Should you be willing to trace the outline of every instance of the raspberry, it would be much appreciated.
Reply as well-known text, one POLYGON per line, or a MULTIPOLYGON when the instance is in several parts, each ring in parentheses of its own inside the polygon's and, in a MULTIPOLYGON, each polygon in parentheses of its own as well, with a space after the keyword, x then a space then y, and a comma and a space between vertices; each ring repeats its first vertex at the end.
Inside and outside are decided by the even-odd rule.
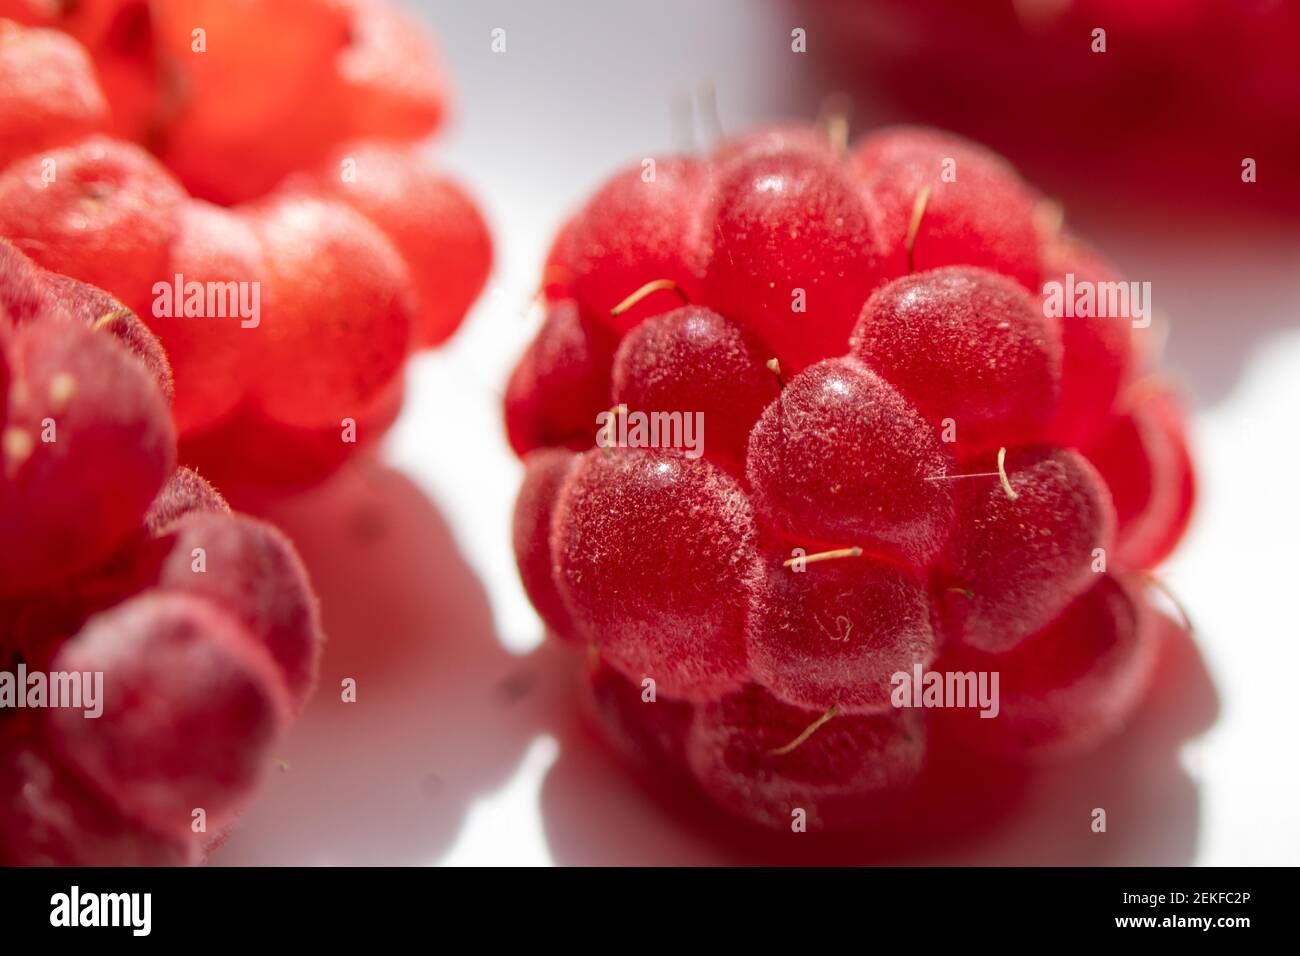
POLYGON ((713 252, 708 268, 710 296, 721 312, 750 328, 771 347, 784 369, 794 372, 828 355, 841 355, 861 305, 881 276, 876 228, 848 171, 831 157, 795 151, 762 152, 732 165, 716 188, 712 218, 713 252), (793 309, 803 295, 800 311, 793 309))
POLYGON ((1033 174, 1061 189, 1095 188, 1097 198, 1127 194, 1143 200, 1222 202, 1275 213, 1280 204, 1294 210, 1300 195, 1293 176, 1281 175, 1244 188, 1238 176, 1245 142, 1261 166, 1283 163, 1300 148, 1300 134, 1292 120, 1300 106, 1300 80, 1292 66, 1300 55, 1300 12, 1290 3, 1241 4, 1226 0, 1185 0, 1177 3, 1131 4, 1092 0, 1028 7, 1011 0, 954 7, 934 0, 819 0, 802 3, 809 35, 824 37, 824 53, 836 85, 861 86, 874 105, 977 136, 1031 166, 1033 174), (1097 28, 1104 30, 1110 46, 1104 54, 1094 49, 1097 28), (1143 141, 1142 150, 1113 149, 1111 143, 1143 141))
POLYGON ((911 713, 892 711, 879 715, 837 717, 825 723, 798 746, 788 749, 819 718, 816 713, 784 705, 758 687, 750 687, 697 709, 687 740, 687 759, 705 794, 723 807, 762 827, 789 831, 796 810, 805 811, 809 831, 855 829, 874 824, 891 812, 919 775, 924 753, 924 727, 911 713))
POLYGON ((145 365, 166 397, 172 398, 173 386, 170 364, 157 339, 135 315, 120 302, 100 289, 59 274, 40 269, 6 240, 0 238, 0 307, 16 323, 36 317, 79 321, 98 331, 114 336, 145 365))
POLYGON ((703 460, 641 451, 597 450, 580 457, 561 494, 553 521, 552 555, 560 592, 577 626, 596 637, 603 656, 631 679, 653 678, 666 694, 693 699, 732 687, 744 667, 743 630, 746 607, 756 574, 755 529, 742 488, 730 476, 703 460))
POLYGON ((254 396, 266 416, 276 422, 303 427, 333 425, 373 401, 398 372, 407 353, 414 319, 406 267, 394 247, 375 226, 341 203, 284 196, 258 209, 252 225, 263 247, 266 295, 270 301, 262 347, 275 365, 277 376, 263 374, 254 384, 254 396), (328 324, 318 321, 322 311, 332 317, 328 324))
POLYGON ((973 771, 982 777, 976 804, 987 809, 1023 784, 1026 771, 968 754, 1069 755, 1116 733, 1143 698, 1153 641, 1131 582, 1101 573, 1146 570, 1178 541, 1191 506, 1192 473, 1177 408, 1161 394, 1125 321, 1055 317, 1040 284, 1071 272, 1085 282, 1110 276, 1097 256, 1050 222, 1049 208, 998 155, 945 133, 908 127, 877 132, 853 148, 807 128, 778 126, 722 143, 709 157, 672 159, 620 173, 562 226, 546 259, 544 324, 514 370, 504 404, 509 441, 528 466, 515 515, 514 544, 523 584, 555 640, 587 653, 587 710, 615 751, 648 778, 706 797, 736 817, 785 832, 805 826, 834 832, 899 824, 927 834, 961 810, 953 788, 973 771), (956 689, 957 668, 975 678, 974 698, 932 701, 898 693, 918 678, 956 689), (686 434, 635 428, 636 413, 703 417, 703 447, 686 434), (1003 668, 1001 715, 992 682, 1003 668))
POLYGON ((591 446, 596 428, 596 414, 610 407, 609 365, 614 356, 614 337, 603 326, 583 321, 574 302, 563 302, 549 308, 541 330, 513 372, 505 396, 507 434, 512 447, 520 456, 535 448, 559 444, 579 451, 591 446))
POLYGON ((1040 272, 1039 244, 1034 215, 1042 198, 1028 188, 1005 160, 981 146, 949 134, 913 127, 896 127, 872 133, 853 150, 852 163, 858 175, 863 177, 869 205, 874 205, 887 258, 884 268, 887 276, 951 265, 979 266, 1015 279, 1028 289, 1037 291, 1040 272))
POLYGON ((704 452, 719 465, 738 475, 742 474, 750 429, 764 407, 778 395, 777 378, 765 366, 762 348, 742 327, 700 307, 688 307, 644 320, 624 337, 612 364, 612 393, 614 402, 642 412, 701 412, 709 430, 704 452))
POLYGON ((369 136, 405 140, 423 137, 438 127, 445 112, 445 84, 439 63, 423 25, 385 0, 342 0, 350 16, 349 43, 336 60, 337 76, 342 88, 340 105, 346 124, 346 136, 369 136))
POLYGON ((560 488, 575 464, 576 456, 564 449, 540 449, 525 458, 526 473, 516 504, 513 523, 513 539, 519 572, 526 591, 544 621, 554 634, 564 639, 575 638, 578 633, 559 593, 552 573, 550 531, 560 488))
POLYGON ((145 368, 114 340, 73 323, 44 318, 27 321, 13 333, 8 362, 15 371, 3 434, 3 472, 0 476, 0 525, 6 545, 0 556, 0 594, 43 587, 105 560, 136 526, 175 463, 175 437, 164 400, 145 368))
POLYGON ((585 675, 581 687, 581 702, 585 714, 595 730, 617 757, 648 779, 661 779, 666 775, 685 780, 686 743, 695 711, 688 703, 657 697, 652 701, 645 700, 642 684, 634 683, 614 668, 598 664, 585 675))
MULTIPOLYGON (((1091 316, 1069 316, 1059 321, 1063 358, 1061 370, 1060 400, 1051 433, 1062 444, 1082 445, 1094 436, 1130 379, 1136 362, 1130 324, 1112 318, 1091 316)), ((1066 236, 1049 241, 1045 255, 1045 279, 1063 282, 1066 274, 1073 274, 1076 285, 1081 282, 1101 283, 1117 281, 1119 277, 1115 270, 1080 242, 1066 236)))
POLYGON ((189 824, 193 807, 204 807, 214 824, 224 823, 247 798, 263 762, 264 749, 278 738, 288 720, 288 706, 273 663, 248 632, 214 604, 178 595, 143 595, 95 618, 55 656, 51 669, 67 672, 105 672, 104 714, 89 733, 82 713, 68 709, 51 710, 48 732, 54 752, 68 767, 114 798, 126 815, 156 823, 174 832, 189 824))
POLYGON ((708 183, 703 164, 694 159, 652 158, 653 168, 642 163, 616 174, 583 207, 552 250, 545 266, 546 282, 576 301, 584 316, 623 331, 654 311, 653 307, 672 298, 663 292, 614 317, 610 312, 631 293, 649 282, 666 279, 696 298, 703 266, 703 217, 699 202, 708 183), (645 180, 652 168, 654 179, 645 180))
MULTIPOLYGON (((467 193, 420 157, 412 142, 436 128, 445 110, 444 82, 429 39, 408 16, 377 0, 186 0, 160 5, 138 0, 89 0, 73 5, 17 6, 21 22, 60 28, 70 34, 5 24, 0 52, 0 236, 63 278, 46 280, 66 297, 86 298, 69 283, 78 279, 110 293, 161 337, 175 373, 174 415, 186 459, 248 486, 311 483, 390 427, 401 401, 400 367, 412 350, 437 345, 453 333, 486 280, 493 256, 486 226, 467 193), (244 294, 265 292, 266 326, 216 301, 238 294, 242 310, 255 307, 244 294), (106 129, 155 151, 157 160, 130 142, 92 135, 106 129)), ((170 393, 169 365, 135 318, 103 313, 100 318, 152 366, 170 393)))
POLYGON ((1136 585, 1105 575, 1066 608, 1054 622, 1005 653, 988 654, 960 645, 938 666, 945 671, 997 672, 1000 676, 1000 712, 995 719, 980 718, 978 710, 954 710, 942 712, 972 748, 1021 759, 1038 759, 1083 750, 1114 732, 1140 703, 1158 656, 1156 613, 1136 591, 1136 585))
POLYGON ((114 865, 194 863, 202 859, 218 833, 233 822, 314 680, 321 641, 315 599, 294 549, 278 531, 230 511, 219 494, 193 471, 172 471, 176 441, 162 392, 147 367, 118 338, 87 326, 78 309, 106 294, 77 283, 52 296, 45 273, 8 246, 0 249, 0 434, 4 434, 0 499, 0 668, 103 675, 99 720, 86 720, 80 709, 60 707, 0 710, 0 861, 6 864, 114 865), (213 830, 194 831, 197 808, 213 830))
POLYGON ((1158 386, 1137 387, 1130 397, 1129 406, 1120 410, 1085 453, 1106 480, 1114 500, 1118 523, 1116 566, 1125 570, 1153 567, 1167 557, 1182 536, 1190 518, 1195 497, 1194 472, 1184 433, 1181 412, 1168 390, 1158 386))
POLYGON ((1094 468, 1075 450, 1041 447, 1018 449, 1006 456, 1005 472, 1018 497, 1012 501, 996 481, 964 483, 957 491, 957 516, 953 538, 942 562, 941 578, 946 586, 937 598, 948 637, 993 653, 1008 650, 1029 634, 1039 630, 1059 615, 1067 603, 1094 583, 1097 548, 1109 553, 1113 545, 1116 519, 1107 485, 1094 468))
MULTIPOLYGON (((173 416, 181 433, 201 432, 227 419, 240 404, 256 380, 241 339, 256 332, 243 327, 243 317, 199 318, 175 316, 153 319, 153 326, 170 359, 177 385, 173 405, 173 416)), ((186 283, 240 283, 265 274, 261 242, 247 221, 234 212, 197 200, 183 202, 177 212, 176 229, 162 281, 172 288, 176 274, 186 283)))
POLYGON ((451 334, 482 288, 491 266, 491 245, 485 222, 466 193, 421 156, 379 141, 365 141, 343 146, 310 182, 317 190, 345 202, 381 228, 402 255, 410 269, 419 305, 417 338, 421 346, 437 345, 451 334), (352 178, 344 182, 339 172, 343 163, 352 163, 352 178))
POLYGON ((168 246, 176 230, 175 216, 184 194, 167 172, 142 149, 106 138, 94 138, 40 155, 30 155, 13 163, 0 174, 0 233, 44 268, 76 278, 110 292, 139 315, 148 315, 152 283, 164 274, 168 246), (57 177, 49 184, 43 178, 46 160, 52 162, 57 177))
POLYGON ((19 29, 10 23, 0 21, 0 169, 21 156, 84 137, 103 128, 107 121, 107 106, 96 82, 90 60, 79 44, 57 31, 19 29))
POLYGON ((290 114, 298 102, 315 94, 320 77, 329 73, 333 59, 345 48, 349 26, 347 15, 338 5, 322 0, 256 0, 232 4, 219 0, 173 0, 153 8, 153 28, 159 52, 179 67, 185 78, 184 99, 173 135, 180 139, 195 137, 207 142, 251 137, 290 114), (200 53, 193 50, 195 28, 204 30, 205 49, 200 53))
POLYGON ((840 712, 889 710, 892 674, 901 671, 911 673, 914 664, 928 665, 935 654, 926 582, 912 570, 865 556, 811 565, 799 573, 778 559, 769 560, 763 580, 756 594, 746 633, 750 667, 755 678, 784 702, 818 712, 834 707, 840 712))
POLYGON ((951 418, 956 428, 955 452, 962 455, 1043 439, 1054 415, 1060 378, 1060 338, 1034 300, 1012 281, 980 268, 948 267, 895 280, 872 294, 853 333, 852 352, 908 397, 936 426, 951 418))
POLYGON ((821 362, 792 379, 776 401, 769 405, 751 432, 747 470, 759 512, 786 535, 801 543, 876 549, 925 564, 939 554, 947 539, 953 515, 949 486, 938 480, 951 471, 951 461, 936 434, 902 395, 861 363, 847 357, 821 362))

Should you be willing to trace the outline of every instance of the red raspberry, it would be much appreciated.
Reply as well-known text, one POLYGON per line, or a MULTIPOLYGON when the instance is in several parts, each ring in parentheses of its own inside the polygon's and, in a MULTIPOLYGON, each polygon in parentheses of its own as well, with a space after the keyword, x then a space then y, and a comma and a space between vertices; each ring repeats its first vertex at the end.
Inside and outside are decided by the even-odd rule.
MULTIPOLYGON (((589 708, 618 753, 662 778, 682 779, 735 815, 773 829, 807 826, 841 831, 898 819, 913 796, 920 814, 940 811, 955 757, 973 746, 1015 758, 1081 749, 1118 730, 1142 699, 1156 638, 1146 597, 1104 571, 1148 568, 1175 544, 1191 505, 1191 468, 1175 407, 1135 381, 1147 373, 1126 319, 1058 319, 1043 283, 1073 271, 1080 282, 1110 277, 1094 255, 1048 227, 1044 203, 1001 158, 974 144, 928 129, 881 130, 847 153, 808 129, 777 127, 725 143, 709 158, 656 160, 657 179, 621 172, 563 227, 547 259, 545 323, 513 374, 504 406, 511 443, 529 465, 515 516, 515 549, 525 587, 553 636, 594 656, 588 679, 589 708), (1002 717, 979 717, 996 703, 901 713, 917 671, 1004 670, 1002 717), (681 430, 658 443, 631 440, 655 412, 664 426, 703 413, 703 448, 681 430)), ((998 763, 993 791, 1011 788, 1020 773, 998 763)))
POLYGON ((81 286, 52 295, 46 274, 9 247, 0 246, 0 431, 3 438, 0 501, 0 670, 103 674, 98 720, 69 707, 0 710, 0 864, 196 863, 241 811, 276 745, 314 683, 321 641, 315 600, 301 564, 285 536, 263 523, 230 513, 222 497, 192 471, 174 471, 175 441, 164 397, 149 370, 122 342, 76 310, 103 293, 81 286), (200 808, 207 827, 193 828, 200 808))
POLYGON ((0 236, 5 236, 43 267, 108 290, 139 315, 149 317, 152 285, 165 274, 167 250, 176 232, 176 214, 184 194, 169 174, 142 149, 114 140, 94 138, 44 154, 29 154, 0 173, 0 236), (52 163, 56 178, 48 184, 44 178, 47 160, 52 163))
POLYGON ((839 84, 861 84, 874 104, 984 138, 1060 188, 1077 190, 1082 182, 1105 187, 1096 195, 1114 201, 1117 189, 1150 200, 1152 193, 1183 203, 1192 195, 1202 204, 1221 200, 1276 214, 1279 204, 1294 210, 1300 197, 1294 176, 1283 173, 1300 147, 1300 78, 1293 66, 1300 57, 1300 9, 1289 3, 1238 3, 1233 0, 1179 0, 1165 4, 1092 0, 1027 5, 1015 0, 956 5, 928 0, 804 0, 805 25, 839 84), (1244 185, 1239 177, 1245 156, 1257 158, 1261 175, 1258 184, 1244 185), (1140 141, 1143 149, 1114 149, 1113 143, 1140 141), (1097 50, 1098 29, 1105 32, 1106 50, 1097 50))
POLYGON ((1004 654, 988 654, 958 644, 937 667, 953 671, 997 672, 1000 676, 1000 712, 996 718, 984 719, 974 709, 941 712, 971 747, 998 754, 1037 759, 1085 749, 1117 731, 1142 699, 1158 658, 1160 628, 1155 624, 1155 612, 1137 592, 1141 585, 1106 575, 1066 608, 1051 624, 1004 654))
MULTIPOLYGON (((70 9, 21 6, 22 21, 65 29, 86 44, 85 51, 64 33, 5 25, 0 48, 0 237, 61 275, 106 289, 152 328, 170 354, 176 379, 174 414, 185 459, 248 486, 315 481, 388 428, 401 405, 401 364, 414 349, 437 345, 453 332, 488 278, 492 252, 486 226, 466 193, 422 159, 411 143, 434 129, 444 112, 443 81, 429 40, 407 17, 379 0, 183 0, 163 6, 136 0, 89 0, 70 9), (86 135, 106 126, 156 152, 158 160, 129 142, 86 135), (192 197, 242 205, 225 210, 192 197)), ((140 351, 146 341, 137 327, 118 316, 104 319, 140 351)))
POLYGON ((23 30, 8 22, 0 21, 0 99, 0 169, 22 155, 78 139, 103 128, 107 122, 107 105, 96 81, 90 60, 80 45, 62 33, 49 30, 23 30))

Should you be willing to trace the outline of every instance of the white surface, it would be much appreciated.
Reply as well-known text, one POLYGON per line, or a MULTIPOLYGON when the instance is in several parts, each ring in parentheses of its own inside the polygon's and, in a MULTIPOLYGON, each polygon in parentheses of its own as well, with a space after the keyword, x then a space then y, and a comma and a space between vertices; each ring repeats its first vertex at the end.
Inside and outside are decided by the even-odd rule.
MULTIPOLYGON (((397 563, 408 571, 372 580, 364 556, 324 584, 357 604, 330 654, 321 695, 286 748, 289 771, 276 773, 217 863, 704 863, 741 859, 667 817, 573 728, 553 666, 527 655, 539 642, 541 628, 518 583, 510 549, 509 518, 521 470, 504 442, 499 399, 508 371, 537 325, 527 309, 547 244, 563 215, 615 167, 673 146, 668 106, 673 92, 715 82, 724 121, 732 129, 783 116, 812 117, 819 94, 809 66, 788 54, 790 14, 784 6, 749 2, 448 2, 427 3, 458 90, 458 116, 434 149, 479 195, 494 227, 498 260, 490 289, 451 346, 414 364, 407 407, 387 443, 387 460, 423 493, 397 563), (362 700, 348 711, 332 699, 347 641, 412 647, 362 683, 362 700), (533 682, 512 704, 499 683, 511 675, 533 682), (507 53, 489 52, 492 28, 507 29, 507 53), (449 614, 441 599, 475 605, 449 614)), ((1300 863, 1295 739, 1300 646, 1295 610, 1300 512, 1294 497, 1300 465, 1300 252, 1298 233, 1184 220, 1164 225, 1123 206, 1094 209, 1085 229, 1134 278, 1153 281, 1158 306, 1173 319, 1166 363, 1181 371, 1195 405, 1194 433, 1202 479, 1199 515, 1166 575, 1198 626, 1198 641, 1222 705, 1216 723, 1180 754, 1184 773, 1156 771, 1139 740, 1045 779, 1038 807, 979 847, 942 856, 958 862, 1300 863), (1101 844, 1062 835, 1062 817, 1104 799, 1136 811, 1101 844)), ((302 506, 297 519, 324 543, 338 514, 302 506)), ((395 476, 385 472, 371 489, 382 507, 395 476)))

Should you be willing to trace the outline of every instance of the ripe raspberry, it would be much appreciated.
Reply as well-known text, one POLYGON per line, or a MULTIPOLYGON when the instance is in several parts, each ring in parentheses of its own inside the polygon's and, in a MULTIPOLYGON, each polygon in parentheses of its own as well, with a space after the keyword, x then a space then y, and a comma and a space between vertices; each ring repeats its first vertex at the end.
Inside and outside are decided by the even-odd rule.
POLYGON ((1137 385, 1085 452, 1107 482, 1113 497, 1118 521, 1116 567, 1123 569, 1138 569, 1154 566, 1167 557, 1183 534, 1190 519, 1195 496, 1195 479, 1180 409, 1166 388, 1137 385))
POLYGON ((435 346, 450 335, 481 290, 491 267, 491 243, 484 220, 465 192, 418 154, 380 141, 365 141, 343 146, 308 183, 318 191, 345 202, 380 228, 403 256, 410 270, 418 301, 417 339, 421 346, 435 346))
POLYGON ((0 593, 13 593, 53 584, 105 560, 135 528, 175 463, 175 438, 165 402, 145 368, 113 339, 77 324, 42 318, 27 321, 15 330, 7 351, 14 374, 3 432, 0 478, 0 522, 6 547, 0 553, 0 593))
POLYGON ((50 294, 44 272, 9 249, 0 248, 0 432, 4 440, 0 476, 0 669, 103 674, 100 719, 87 721, 80 710, 65 707, 0 710, 0 862, 10 865, 165 864, 197 862, 244 806, 267 759, 314 682, 321 640, 315 597, 292 547, 282 535, 258 521, 231 514, 223 499, 193 471, 173 471, 175 440, 163 395, 146 367, 114 336, 87 326, 75 307, 103 294, 78 284, 70 301, 50 294), (210 829, 194 830, 197 809, 210 829), (19 323, 12 324, 10 305, 20 306, 19 323))
POLYGON ((1085 749, 1116 731, 1141 701, 1157 661, 1159 628, 1155 626, 1155 614, 1136 584, 1104 575, 1048 626, 1005 653, 989 654, 957 644, 938 668, 955 672, 997 672, 1000 676, 1000 712, 996 718, 984 719, 974 709, 942 712, 972 748, 1018 758, 1039 759, 1085 749))
POLYGON ((554 634, 563 639, 576 639, 579 634, 559 592, 552 572, 551 547, 551 527, 560 488, 576 462, 576 456, 564 449, 540 449, 525 458, 526 474, 516 503, 513 525, 513 541, 520 575, 526 591, 544 621, 554 634))
POLYGON ((985 269, 947 267, 898 279, 879 289, 868 301, 852 336, 851 351, 909 398, 938 427, 950 419, 956 426, 955 453, 965 456, 1007 445, 1030 443, 1043 438, 1054 416, 1060 378, 1060 335, 1044 316, 1039 304, 1013 282, 985 269))
POLYGON ((817 713, 785 705, 758 687, 750 687, 697 709, 686 743, 688 763, 705 794, 725 809, 763 827, 789 831, 795 812, 805 811, 809 831, 858 829, 877 823, 895 809, 920 772, 924 751, 924 724, 912 713, 891 710, 879 715, 847 716, 831 719, 795 748, 787 750, 818 718, 817 713))
POLYGON ((704 460, 644 451, 596 450, 582 455, 565 483, 553 517, 552 558, 559 590, 577 626, 598 641, 602 655, 631 679, 653 678, 665 694, 699 700, 735 686, 744 666, 743 633, 745 614, 757 571, 754 522, 742 490, 735 480, 704 460))
POLYGON ((931 626, 929 599, 925 581, 911 569, 864 556, 816 564, 796 572, 778 557, 768 560, 763 580, 755 596, 746 632, 750 667, 756 680, 783 700, 819 713, 835 706, 839 712, 882 712, 890 709, 891 677, 898 672, 910 672, 914 664, 928 665, 933 658, 935 642, 931 626))
POLYGON ((582 319, 575 304, 563 301, 549 308, 540 332, 514 370, 505 394, 506 424, 510 445, 520 456, 536 448, 557 445, 581 450, 592 446, 597 412, 610 409, 610 363, 613 359, 615 338, 605 327, 582 319))
POLYGON ((1073 450, 1043 447, 1018 449, 1007 456, 1005 471, 1017 497, 1013 502, 998 483, 965 482, 957 491, 957 518, 953 537, 938 572, 944 589, 935 598, 948 638, 988 651, 1003 652, 1054 620, 1071 600, 1092 585, 1113 546, 1116 518, 1107 484, 1087 460, 1073 450))
POLYGON ((760 513, 792 540, 833 547, 855 546, 899 555, 923 565, 937 557, 948 537, 953 514, 949 486, 937 480, 951 472, 951 461, 937 435, 904 396, 855 359, 829 359, 796 376, 764 412, 751 432, 747 475, 760 513))
POLYGON ((709 431, 704 453, 713 461, 737 475, 742 475, 750 428, 765 406, 780 393, 776 378, 764 365, 765 356, 760 346, 743 328, 711 311, 696 307, 687 307, 642 321, 622 339, 612 367, 612 396, 615 402, 640 411, 702 412, 709 431))
POLYGON ((414 319, 407 268, 396 250, 376 227, 341 203, 278 196, 256 211, 251 223, 262 246, 268 307, 261 348, 275 375, 266 368, 253 384, 254 397, 268 419, 295 427, 332 426, 374 400, 397 374, 408 351, 414 319), (320 322, 321 311, 332 317, 330 322, 320 322))
MULTIPOLYGON (((160 5, 137 0, 89 0, 72 6, 17 6, 21 21, 66 30, 86 45, 84 50, 65 33, 5 24, 0 49, 0 237, 65 278, 46 281, 66 297, 81 298, 75 280, 106 290, 151 327, 171 355, 176 380, 174 415, 187 461, 208 466, 213 460, 248 486, 315 482, 389 427, 401 400, 400 367, 412 350, 436 345, 452 334, 486 281, 492 254, 486 226, 465 191, 420 158, 412 142, 436 127, 445 109, 444 84, 429 40, 408 18, 380 0, 186 0, 160 5), (266 316, 233 314, 228 302, 238 295, 241 309, 259 309, 251 297, 264 291, 266 316), (158 158, 125 141, 89 135, 107 129, 148 147, 158 158), (224 210, 202 200, 241 205, 224 210)), ((98 315, 142 356, 155 345, 133 318, 98 315)), ((149 362, 171 391, 168 364, 159 354, 149 362)))
MULTIPOLYGON (((965 752, 991 751, 1015 757, 1080 749, 1117 730, 1143 696, 1151 643, 1129 586, 1100 572, 1147 567, 1177 541, 1191 503, 1191 472, 1177 411, 1144 386, 1145 362, 1125 321, 1057 318, 1042 284, 1072 271, 1085 282, 1108 273, 1072 236, 1048 229, 1044 201, 996 154, 936 130, 882 130, 849 151, 805 128, 774 127, 720 145, 710 157, 657 160, 658 178, 623 171, 563 226, 546 260, 544 325, 514 371, 504 405, 510 441, 528 467, 515 518, 515 551, 526 589, 556 639, 589 651, 588 706, 616 752, 661 779, 675 778, 745 820, 788 832, 802 807, 809 827, 846 831, 894 820, 913 796, 919 813, 942 814, 965 752), (979 717, 980 707, 902 712, 900 673, 1006 667, 1004 719, 979 717), (634 431, 635 414, 686 419, 703 412, 703 448, 684 433, 634 431), (654 679, 655 703, 641 703, 644 679, 654 679)), ((994 764, 989 793, 1012 790, 1020 772, 994 764)))
POLYGON ((164 274, 168 247, 176 231, 176 214, 184 193, 166 171, 144 151, 119 141, 97 137, 41 155, 27 155, 0 173, 0 233, 43 267, 105 289, 141 316, 148 316, 152 284, 164 274), (57 176, 51 183, 45 180, 46 161, 51 162, 57 176))
POLYGON ((62 33, 49 30, 21 30, 11 23, 0 20, 0 169, 20 156, 82 138, 103 128, 107 122, 107 106, 96 82, 90 60, 80 45, 62 33))

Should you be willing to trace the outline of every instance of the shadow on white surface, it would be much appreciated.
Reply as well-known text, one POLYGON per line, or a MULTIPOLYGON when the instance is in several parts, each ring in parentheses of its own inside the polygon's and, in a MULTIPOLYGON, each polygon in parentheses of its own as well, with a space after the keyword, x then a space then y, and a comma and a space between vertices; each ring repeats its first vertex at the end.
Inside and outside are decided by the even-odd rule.
POLYGON ((529 671, 497 641, 485 593, 455 546, 444 519, 421 491, 402 474, 369 458, 354 463, 322 487, 259 509, 295 540, 322 598, 323 618, 328 638, 318 689, 280 754, 288 769, 273 769, 242 823, 210 861, 218 865, 402 865, 432 862, 452 844, 474 797, 499 786, 515 767, 535 729, 516 706, 529 690, 529 671), (342 703, 339 684, 346 676, 357 679, 357 703, 342 703))

